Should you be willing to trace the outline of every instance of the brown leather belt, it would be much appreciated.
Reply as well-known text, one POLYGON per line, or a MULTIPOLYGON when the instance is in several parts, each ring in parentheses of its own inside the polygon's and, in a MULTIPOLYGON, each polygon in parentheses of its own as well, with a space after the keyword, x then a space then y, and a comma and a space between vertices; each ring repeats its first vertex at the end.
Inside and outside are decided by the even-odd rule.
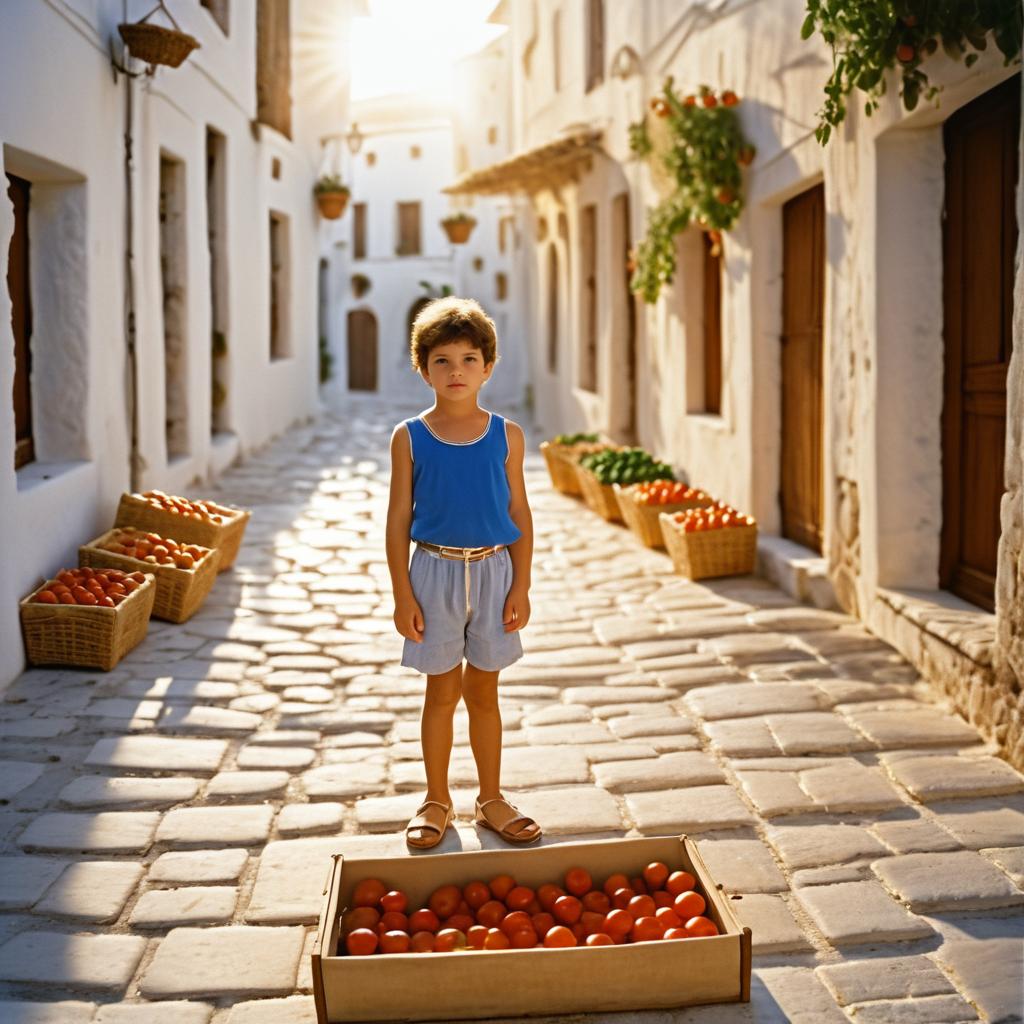
POLYGON ((470 592, 470 563, 480 561, 505 549, 505 545, 499 545, 488 547, 465 548, 442 546, 420 541, 416 541, 417 546, 433 557, 464 562, 465 569, 464 577, 465 587, 466 611, 467 616, 471 613, 470 592))

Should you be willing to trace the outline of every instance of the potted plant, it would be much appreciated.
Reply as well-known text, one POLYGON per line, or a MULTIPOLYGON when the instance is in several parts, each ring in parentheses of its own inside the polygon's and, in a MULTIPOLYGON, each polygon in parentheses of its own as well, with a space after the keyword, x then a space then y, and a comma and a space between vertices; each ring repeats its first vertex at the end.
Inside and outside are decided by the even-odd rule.
POLYGON ((353 293, 357 298, 361 297, 369 291, 372 283, 369 277, 361 273, 354 273, 350 279, 350 286, 353 293))
POLYGON ((332 220, 340 218, 346 209, 350 194, 349 188, 343 184, 339 175, 322 175, 317 181, 314 187, 314 193, 321 216, 325 219, 332 220))
POLYGON ((440 223, 452 244, 462 244, 467 242, 477 222, 473 217, 466 213, 461 211, 443 218, 440 223))

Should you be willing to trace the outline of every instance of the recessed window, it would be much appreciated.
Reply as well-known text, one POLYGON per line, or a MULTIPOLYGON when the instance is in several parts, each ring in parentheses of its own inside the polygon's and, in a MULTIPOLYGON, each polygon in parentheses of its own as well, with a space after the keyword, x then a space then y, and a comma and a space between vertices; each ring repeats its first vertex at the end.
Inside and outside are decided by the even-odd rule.
POLYGON ((559 274, 557 250, 555 245, 552 241, 548 246, 547 274, 548 278, 547 297, 547 354, 548 370, 553 373, 557 371, 559 334, 559 274))
POLYGON ((498 128, 494 125, 488 126, 487 135, 487 140, 490 145, 494 145, 497 144, 498 138, 498 128))
POLYGON ((508 294, 508 281, 507 274, 503 272, 498 272, 495 276, 495 297, 497 301, 506 301, 508 294))
POLYGON ((704 412, 717 415, 721 413, 722 369, 721 294, 722 263, 719 245, 714 242, 708 232, 702 233, 704 255, 703 268, 703 283, 704 329, 703 333, 704 349, 704 412))
POLYGON ((211 407, 210 430, 214 434, 229 430, 228 373, 229 362, 225 300, 228 255, 226 232, 226 136, 208 126, 206 133, 206 182, 207 238, 209 254, 209 289, 211 340, 211 407))
POLYGON ((353 218, 352 222, 353 234, 353 259, 365 259, 367 254, 367 204, 363 202, 353 204, 353 218))
POLYGON ((551 33, 552 45, 552 64, 553 88, 556 93, 562 89, 561 45, 562 29, 562 13, 560 9, 555 11, 552 16, 552 29, 551 33))
POLYGON ((421 251, 421 204, 417 202, 399 202, 396 207, 397 221, 396 255, 403 256, 419 255, 421 251))
POLYGON ((280 180, 282 169, 281 159, 274 157, 271 162, 271 175, 273 180, 280 180))
POLYGON ((29 214, 31 199, 31 182, 7 173, 7 194, 12 204, 14 216, 14 228, 10 244, 7 277, 7 285, 11 303, 11 320, 14 337, 15 359, 14 385, 13 389, 16 431, 15 438, 15 470, 35 460, 35 448, 31 394, 31 346, 32 320, 29 245, 29 214))
POLYGON ((185 183, 185 166, 181 160, 161 155, 159 171, 159 242, 164 344, 165 435, 168 460, 187 455, 190 449, 188 427, 188 314, 185 183))
POLYGON ((418 145, 411 145, 409 153, 410 153, 410 158, 415 159, 419 159, 422 154, 422 148, 418 145))
POLYGON ((366 155, 366 164, 371 167, 376 164, 377 157, 375 152, 369 151, 366 155))
POLYGON ((484 262, 483 257, 477 256, 473 258, 472 265, 474 272, 482 272, 484 268, 484 262))
POLYGON ((603 82, 604 78, 604 0, 586 0, 586 29, 585 74, 586 92, 590 91, 603 82))
POLYGON ((271 361, 291 356, 290 321, 290 290, 289 257, 290 247, 288 218, 283 214, 271 210, 269 217, 270 241, 269 282, 270 304, 270 325, 269 336, 271 361))
POLYGON ((583 293, 581 297, 581 311, 583 320, 581 338, 579 385, 586 391, 597 392, 597 353, 598 341, 596 273, 597 227, 596 204, 587 204, 581 211, 579 240, 580 270, 583 293))

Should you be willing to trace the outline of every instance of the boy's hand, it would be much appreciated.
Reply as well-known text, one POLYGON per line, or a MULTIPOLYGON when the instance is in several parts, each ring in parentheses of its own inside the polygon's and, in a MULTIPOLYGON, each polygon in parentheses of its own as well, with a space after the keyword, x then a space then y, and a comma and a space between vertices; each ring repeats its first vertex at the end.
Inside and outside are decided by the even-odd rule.
POLYGON ((394 623, 399 633, 404 637, 416 643, 422 642, 424 629, 424 621, 421 608, 413 597, 396 603, 396 607, 394 615, 394 623))
POLYGON ((530 603, 527 589, 520 589, 513 586, 509 592, 504 605, 502 618, 505 633, 520 630, 526 626, 530 617, 530 603))

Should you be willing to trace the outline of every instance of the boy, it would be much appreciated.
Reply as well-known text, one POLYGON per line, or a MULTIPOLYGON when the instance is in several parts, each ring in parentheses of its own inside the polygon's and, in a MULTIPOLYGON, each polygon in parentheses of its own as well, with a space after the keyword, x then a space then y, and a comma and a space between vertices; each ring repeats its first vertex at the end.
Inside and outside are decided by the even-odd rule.
POLYGON ((518 632, 528 623, 533 533, 523 474, 525 438, 521 427, 480 407, 478 397, 498 358, 494 323, 474 300, 449 297, 433 301, 416 316, 411 337, 411 364, 436 395, 431 409, 396 426, 391 439, 392 470, 385 546, 395 599, 394 625, 405 639, 402 664, 425 672, 427 680, 420 735, 427 778, 427 796, 406 828, 407 844, 420 849, 436 847, 455 818, 448 780, 455 707, 464 698, 469 716, 469 735, 479 779, 475 821, 513 844, 531 843, 542 837, 539 825, 504 799, 500 790, 501 722, 497 696, 498 672, 523 656, 518 632), (409 540, 418 545, 409 563, 409 540))

